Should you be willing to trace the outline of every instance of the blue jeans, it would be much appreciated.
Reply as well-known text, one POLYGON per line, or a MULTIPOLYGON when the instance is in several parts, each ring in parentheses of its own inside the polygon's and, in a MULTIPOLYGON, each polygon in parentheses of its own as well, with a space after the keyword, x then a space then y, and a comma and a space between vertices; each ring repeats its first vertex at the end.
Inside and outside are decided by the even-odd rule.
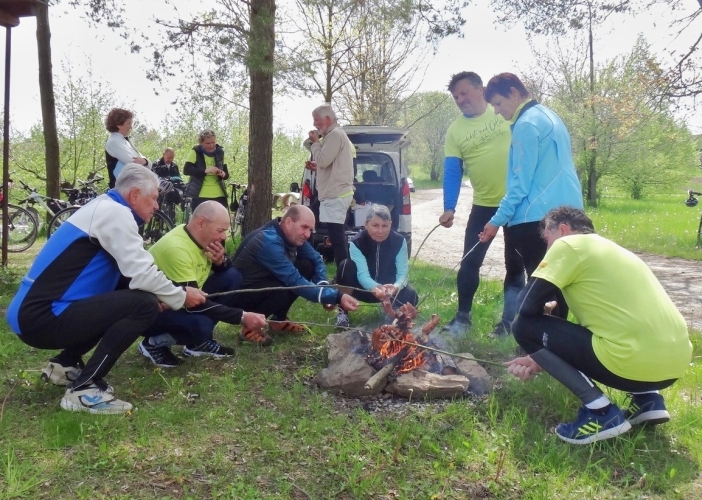
MULTIPOLYGON (((153 324, 144 334, 145 338, 163 336, 154 344, 161 345, 170 345, 174 344, 196 346, 207 340, 211 340, 216 322, 202 313, 189 312, 185 309, 175 310, 168 309, 160 313, 153 324)), ((226 292, 240 288, 243 280, 242 275, 237 269, 233 267, 219 273, 212 273, 201 288, 207 293, 226 292)), ((235 293, 218 297, 211 299, 215 302, 231 307, 235 293)))
MULTIPOLYGON (((479 271, 492 241, 485 243, 479 243, 479 235, 487 224, 497 211, 497 207, 488 207, 473 204, 465 232, 463 257, 457 276, 458 304, 458 311, 465 314, 470 314, 472 307, 472 303, 480 281, 479 271)), ((505 248, 504 255, 506 272, 504 282, 504 307, 501 322, 508 326, 515 317, 517 310, 517 297, 519 293, 525 286, 525 272, 523 262, 519 254, 515 249, 515 241, 507 236, 507 232, 503 231, 505 235, 505 248)))

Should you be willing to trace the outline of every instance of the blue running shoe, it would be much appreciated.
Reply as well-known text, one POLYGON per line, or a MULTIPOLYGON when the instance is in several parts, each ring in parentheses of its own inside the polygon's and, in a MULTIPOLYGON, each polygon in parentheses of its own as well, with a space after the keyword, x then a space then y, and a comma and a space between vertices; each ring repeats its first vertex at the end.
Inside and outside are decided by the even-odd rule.
POLYGON ((605 415, 599 414, 585 407, 580 408, 577 419, 573 422, 569 423, 562 423, 557 426, 555 431, 557 436, 568 443, 582 445, 611 438, 627 432, 631 428, 631 424, 626 420, 622 411, 616 406, 612 404, 605 415))
POLYGON ((670 415, 667 410, 665 405, 663 396, 657 393, 634 394, 628 393, 627 398, 630 399, 628 408, 624 412, 624 416, 631 425, 645 424, 650 425, 655 425, 665 423, 670 420, 670 415))

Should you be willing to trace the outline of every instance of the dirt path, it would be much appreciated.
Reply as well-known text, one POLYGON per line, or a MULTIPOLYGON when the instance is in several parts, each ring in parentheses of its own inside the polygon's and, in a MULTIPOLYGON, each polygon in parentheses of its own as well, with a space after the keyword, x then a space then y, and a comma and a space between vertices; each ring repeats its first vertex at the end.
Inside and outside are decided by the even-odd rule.
MULTIPOLYGON (((663 257, 651 254, 636 253, 649 266, 660 281, 691 327, 702 332, 702 261, 697 261, 663 257)), ((419 252, 418 259, 448 268, 454 268, 461 259, 463 247, 463 237, 472 200, 472 187, 462 187, 453 227, 448 229, 439 227, 429 237, 419 252)), ((419 246, 426 236, 438 223, 438 218, 443 212, 443 194, 441 189, 419 190, 413 194, 413 254, 418 250, 419 246)), ((491 245, 481 271, 481 276, 493 279, 501 279, 504 274, 504 244, 501 230, 491 245)))

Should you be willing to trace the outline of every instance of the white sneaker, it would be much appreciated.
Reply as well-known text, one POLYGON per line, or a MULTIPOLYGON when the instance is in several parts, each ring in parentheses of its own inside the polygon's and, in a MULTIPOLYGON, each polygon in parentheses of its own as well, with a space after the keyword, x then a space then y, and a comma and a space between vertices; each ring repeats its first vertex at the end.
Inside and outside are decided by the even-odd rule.
POLYGON ((132 410, 133 406, 129 403, 115 398, 114 395, 101 389, 96 384, 92 384, 86 387, 83 387, 77 390, 67 389, 60 403, 61 408, 70 411, 83 411, 95 414, 120 414, 132 410))
POLYGON ((63 386, 67 386, 77 378, 82 368, 78 366, 70 366, 72 365, 65 366, 55 361, 49 361, 46 367, 42 370, 41 379, 45 382, 49 382, 55 385, 63 386))

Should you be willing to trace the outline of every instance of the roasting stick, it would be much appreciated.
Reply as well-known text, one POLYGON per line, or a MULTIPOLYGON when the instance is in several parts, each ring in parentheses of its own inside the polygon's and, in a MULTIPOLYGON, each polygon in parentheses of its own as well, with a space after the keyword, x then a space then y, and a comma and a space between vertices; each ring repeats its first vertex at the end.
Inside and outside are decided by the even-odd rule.
POLYGON ((452 353, 427 346, 420 344, 405 341, 398 339, 393 339, 389 342, 397 342, 427 350, 440 354, 448 356, 476 362, 490 364, 495 366, 499 366, 505 368, 504 364, 500 362, 496 362, 477 358, 464 356, 459 354, 452 353))

